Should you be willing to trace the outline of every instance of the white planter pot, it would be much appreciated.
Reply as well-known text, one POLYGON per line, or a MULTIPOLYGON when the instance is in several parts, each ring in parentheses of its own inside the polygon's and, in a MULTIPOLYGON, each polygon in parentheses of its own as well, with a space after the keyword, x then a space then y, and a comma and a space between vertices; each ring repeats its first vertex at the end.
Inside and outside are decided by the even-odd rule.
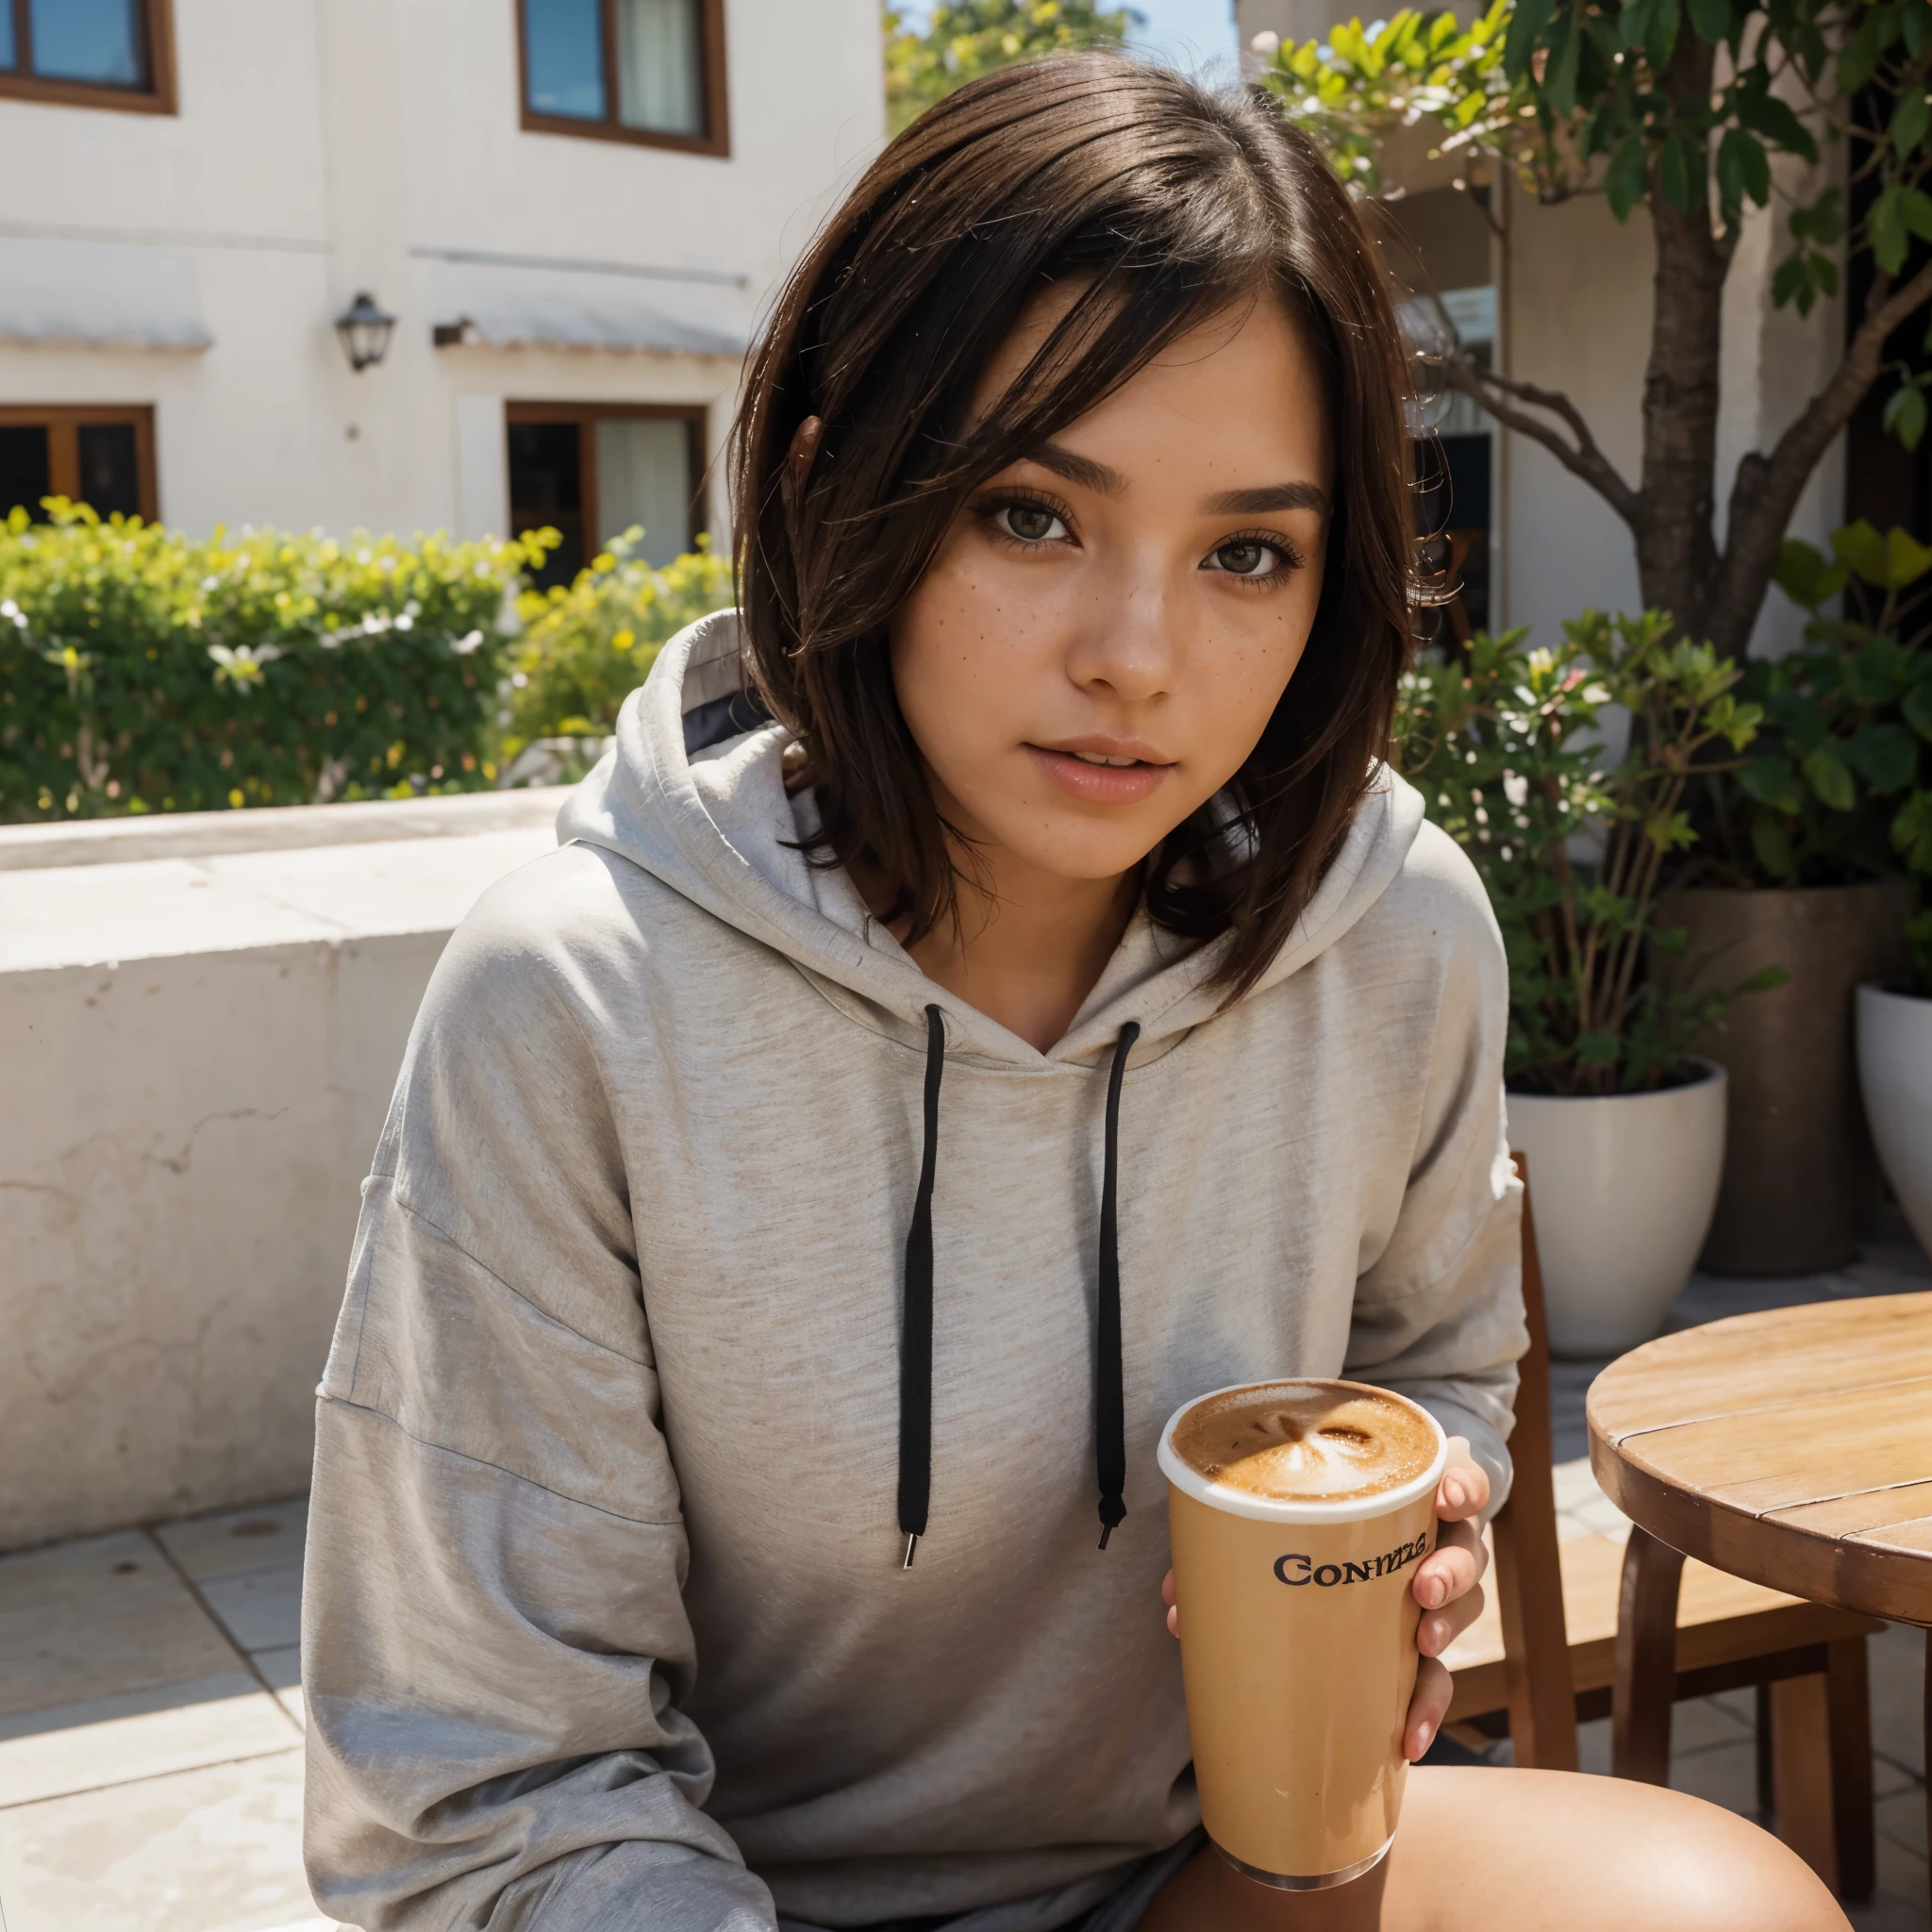
POLYGON ((1688 1281, 1714 1214, 1722 1174, 1725 1137, 1726 1074, 1712 1062, 1697 1060, 1706 1076, 1690 1085, 1650 1093, 1597 1097, 1552 1097, 1511 1093, 1507 1098, 1508 1143, 1526 1157, 1552 1352, 1562 1358, 1590 1358, 1620 1354, 1656 1336, 1664 1314, 1688 1281))
POLYGON ((1857 997, 1857 1031, 1859 1075, 1867 1119, 1884 1171, 1919 1241, 1932 1254, 1932 1000, 1898 993, 1870 984, 1859 987, 1857 997))

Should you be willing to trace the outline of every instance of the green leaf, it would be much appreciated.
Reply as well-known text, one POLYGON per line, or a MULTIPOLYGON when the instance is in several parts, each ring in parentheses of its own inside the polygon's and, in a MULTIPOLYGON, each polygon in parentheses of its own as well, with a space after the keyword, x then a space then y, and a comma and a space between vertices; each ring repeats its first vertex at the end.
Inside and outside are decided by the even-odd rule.
POLYGON ((1503 59, 1506 75, 1512 81, 1520 81, 1528 71, 1532 55, 1541 44, 1555 9, 1555 0, 1520 0, 1513 12, 1505 43, 1503 59))
POLYGON ((1769 92, 1769 75, 1760 67, 1748 74, 1734 96, 1734 107, 1740 124, 1782 150, 1795 154, 1814 165, 1820 157, 1815 140, 1789 104, 1769 92))
POLYGON ((1903 189, 1896 184, 1884 190, 1876 196, 1867 216, 1867 233, 1875 262, 1885 274, 1894 275, 1903 268, 1908 252, 1909 240, 1904 216, 1903 189))
POLYGON ((1864 726, 1842 744, 1844 758, 1874 791, 1884 795, 1907 789, 1917 776, 1919 751, 1917 741, 1903 726, 1887 722, 1864 726))
POLYGON ((1932 791, 1921 791, 1912 794, 1892 820, 1890 835, 1894 848, 1905 854, 1908 869, 1915 872, 1932 872, 1932 791))
POLYGON ((1932 568, 1932 548, 1921 544, 1906 530, 1896 525, 1882 536, 1868 520, 1861 520, 1832 533, 1831 541, 1836 553, 1862 581, 1880 589, 1894 591, 1907 588, 1932 568))
POLYGON ((1901 704, 1901 710, 1907 722, 1924 738, 1932 741, 1932 677, 1926 677, 1907 691, 1901 704))
POLYGON ((1724 41, 1731 31, 1732 18, 1731 0, 1687 0, 1687 9, 1694 31, 1707 43, 1714 45, 1724 41))
POLYGON ((1549 34, 1549 57, 1543 77, 1543 92, 1553 111, 1561 119, 1567 119, 1575 111, 1578 71, 1585 37, 1573 15, 1566 12, 1557 15, 1549 34))
POLYGON ((1868 519, 1862 519, 1833 532, 1830 541, 1835 553, 1861 581, 1880 587, 1885 584, 1889 567, 1889 554, 1885 540, 1868 519))
POLYGON ((1803 771, 1817 796, 1831 810, 1851 811, 1857 804, 1857 789, 1851 772, 1835 752, 1821 745, 1807 755, 1803 761, 1803 771))
POLYGON ((1932 196, 1914 187, 1906 187, 1901 191, 1900 207, 1905 225, 1910 233, 1923 240, 1932 240, 1932 196))
POLYGON ((1644 200, 1647 187, 1648 149, 1641 135, 1633 133, 1622 142, 1612 156, 1606 172, 1605 188, 1609 206, 1616 219, 1622 223, 1644 200))
POLYGON ((1790 838, 1781 821, 1768 812, 1761 812, 1754 818, 1752 828, 1753 850, 1761 868, 1774 878, 1788 877, 1795 871, 1795 859, 1790 838))
POLYGON ((1828 560, 1824 554, 1803 540, 1789 538, 1782 542, 1774 576, 1775 582, 1797 605, 1811 610, 1842 588, 1849 572, 1841 561, 1828 560))
POLYGON ((1659 186, 1666 199, 1674 206, 1687 214, 1696 211, 1706 192, 1706 158, 1704 149, 1681 132, 1674 132, 1665 142, 1659 158, 1659 186))
POLYGON ((1808 206, 1795 208, 1790 218, 1790 230, 1795 240, 1808 240, 1827 248, 1840 240, 1842 226, 1839 207, 1840 189, 1834 187, 1825 190, 1808 206))
POLYGON ((1776 758, 1754 759, 1736 774, 1739 788, 1755 800, 1781 813, 1793 815, 1802 809, 1803 799, 1795 773, 1785 759, 1776 758))
POLYGON ((1772 285, 1773 306, 1780 308, 1794 303, 1801 315, 1807 315, 1815 296, 1807 258, 1802 252, 1785 258, 1774 272, 1772 285))
POLYGON ((1719 148, 1718 168, 1721 192, 1727 206, 1738 208, 1747 197, 1760 207, 1768 203, 1771 191, 1771 170, 1768 156, 1760 142, 1748 133, 1734 127, 1725 132, 1719 148))
POLYGON ((1900 97, 1893 110, 1888 129, 1889 137, 1902 158, 1908 158, 1920 145, 1932 124, 1932 98, 1928 98, 1922 83, 1900 97))
POLYGON ((1926 0, 1905 0, 1901 9, 1901 25, 1903 36, 1909 56, 1915 61, 1922 58, 1932 42, 1932 5, 1926 0))
POLYGON ((1903 384, 1887 401, 1882 415, 1882 428, 1896 438, 1907 451, 1916 450, 1927 425, 1927 405, 1924 391, 1915 381, 1903 384))
POLYGON ((1674 54, 1680 25, 1681 13, 1679 0, 1650 0, 1650 17, 1644 47, 1654 73, 1661 74, 1669 67, 1674 54))
POLYGON ((1578 1034, 1575 1044, 1575 1058, 1584 1066, 1610 1066, 1616 1063, 1620 1044, 1617 1033, 1609 1029, 1601 1029, 1578 1034))

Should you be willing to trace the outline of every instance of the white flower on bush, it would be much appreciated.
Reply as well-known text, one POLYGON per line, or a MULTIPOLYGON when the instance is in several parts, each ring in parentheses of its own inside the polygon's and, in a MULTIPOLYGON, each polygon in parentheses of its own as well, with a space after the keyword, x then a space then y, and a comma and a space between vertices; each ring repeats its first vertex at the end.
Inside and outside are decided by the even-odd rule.
POLYGON ((483 631, 479 628, 474 628, 461 637, 451 641, 450 647, 455 654, 464 657, 473 653, 483 643, 483 631))
POLYGON ((266 664, 285 655, 281 648, 270 642, 262 645, 231 647, 211 644, 207 649, 217 666, 215 675, 217 683, 226 682, 244 695, 262 677, 266 664))

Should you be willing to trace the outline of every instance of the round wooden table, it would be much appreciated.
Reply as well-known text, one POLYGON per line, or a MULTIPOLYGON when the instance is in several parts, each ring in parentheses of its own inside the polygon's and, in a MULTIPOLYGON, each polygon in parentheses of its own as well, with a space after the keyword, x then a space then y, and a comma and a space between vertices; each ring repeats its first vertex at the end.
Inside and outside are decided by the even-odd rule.
POLYGON ((1617 1768, 1666 1781, 1679 1575, 1685 1556, 1774 1590, 1867 1615, 1928 1628, 1926 1729, 1932 1744, 1932 1292, 1827 1302, 1739 1316, 1657 1340, 1614 1361, 1593 1383, 1587 1397, 1591 1465, 1601 1488, 1635 1524, 1624 1562, 1613 1711, 1617 1768))

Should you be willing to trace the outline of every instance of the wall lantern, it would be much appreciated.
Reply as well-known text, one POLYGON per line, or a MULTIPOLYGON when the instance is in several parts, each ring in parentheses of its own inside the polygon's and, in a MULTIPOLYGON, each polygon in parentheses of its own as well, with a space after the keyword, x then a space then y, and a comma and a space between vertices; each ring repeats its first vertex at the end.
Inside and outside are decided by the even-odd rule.
POLYGON ((368 291, 358 291, 348 310, 337 318, 334 325, 352 371, 358 373, 383 360, 396 319, 379 308, 368 291))

